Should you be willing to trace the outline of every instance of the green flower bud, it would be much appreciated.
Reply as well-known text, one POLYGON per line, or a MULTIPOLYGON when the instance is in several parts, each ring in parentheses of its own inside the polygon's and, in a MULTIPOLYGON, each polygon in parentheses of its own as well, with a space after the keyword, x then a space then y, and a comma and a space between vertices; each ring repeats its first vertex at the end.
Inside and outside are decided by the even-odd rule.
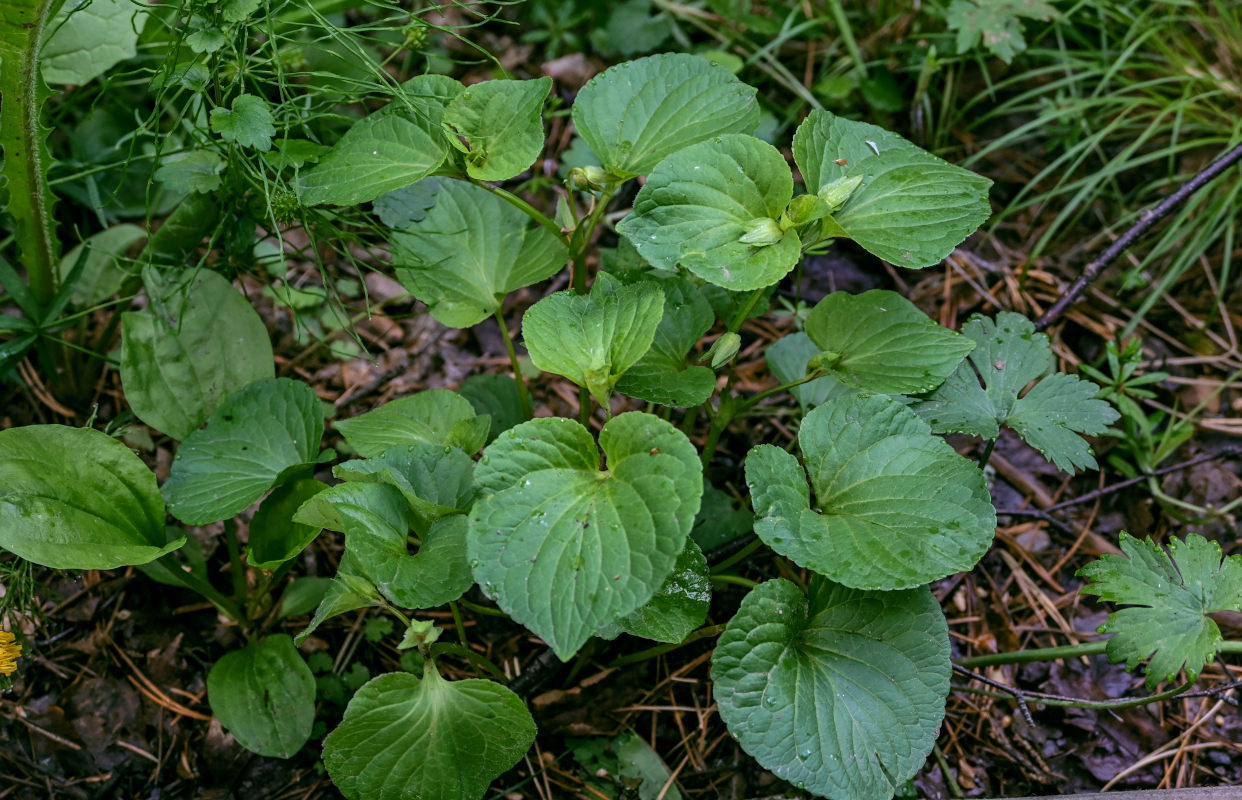
POLYGON ((584 191, 599 191, 604 189, 608 180, 607 172, 599 166, 591 165, 584 167, 578 167, 571 170, 569 174, 569 183, 573 188, 584 191))
POLYGON ((412 50, 420 50, 426 44, 428 37, 428 26, 421 20, 416 19, 412 21, 405 27, 404 31, 405 42, 407 47, 412 50))
POLYGON ((738 239, 742 243, 760 247, 773 245, 780 241, 784 233, 777 221, 766 217, 754 219, 746 225, 745 233, 738 239))
POLYGON ((736 332, 727 332, 720 336, 699 362, 705 362, 710 360, 711 368, 715 371, 733 359, 740 349, 741 337, 736 332))
POLYGON ((782 227, 786 228, 797 227, 822 218, 832 211, 818 195, 804 194, 793 198, 781 218, 782 227))
POLYGON ((863 178, 859 176, 853 177, 842 177, 822 187, 818 194, 819 198, 825 202, 829 208, 829 213, 834 213, 842 208, 862 182, 863 178))

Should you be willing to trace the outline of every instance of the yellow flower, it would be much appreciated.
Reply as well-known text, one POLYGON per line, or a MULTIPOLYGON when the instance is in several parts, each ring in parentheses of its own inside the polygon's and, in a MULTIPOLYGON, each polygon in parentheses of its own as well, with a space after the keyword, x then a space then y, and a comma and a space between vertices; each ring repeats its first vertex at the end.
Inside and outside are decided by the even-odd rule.
POLYGON ((14 635, 6 631, 0 631, 0 675, 7 676, 12 674, 16 669, 16 659, 22 654, 22 646, 16 643, 14 635))

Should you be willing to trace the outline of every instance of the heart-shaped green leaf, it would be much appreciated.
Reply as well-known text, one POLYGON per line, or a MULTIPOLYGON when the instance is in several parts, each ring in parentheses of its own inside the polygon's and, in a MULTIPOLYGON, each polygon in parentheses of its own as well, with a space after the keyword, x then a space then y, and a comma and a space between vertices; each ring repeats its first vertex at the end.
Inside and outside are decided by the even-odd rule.
POLYGON ((947 624, 936 601, 926 587, 897 592, 855 591, 815 576, 806 597, 795 584, 781 579, 765 582, 748 594, 718 642, 712 661, 713 694, 723 720, 745 750, 776 775, 814 793, 839 800, 888 800, 923 764, 934 743, 942 721, 951 671, 947 624))
POLYGON ((634 203, 634 210, 617 228, 650 264, 671 271, 679 265, 713 284, 732 290, 753 290, 774 284, 794 267, 801 255, 799 235, 792 229, 782 233, 777 222, 793 195, 792 175, 783 157, 775 148, 751 136, 733 133, 682 149, 661 161, 652 171, 634 203))
POLYGON ((826 369, 838 380, 859 388, 892 394, 926 392, 941 384, 976 346, 971 339, 938 325, 898 293, 885 290, 871 290, 858 295, 842 292, 830 293, 812 309, 805 321, 805 332, 822 353, 811 362, 826 369))
POLYGON ((898 402, 886 396, 857 393, 834 397, 807 414, 798 433, 806 472, 794 456, 773 445, 759 445, 747 455, 745 471, 756 513, 755 531, 770 547, 800 564, 847 586, 863 589, 899 589, 917 586, 972 567, 987 550, 995 531, 995 513, 982 471, 929 431, 927 424, 898 402), (815 489, 816 507, 811 506, 806 473, 815 489))
POLYGON ((287 634, 276 634, 226 654, 212 667, 207 679, 208 699, 214 714, 244 747, 260 755, 287 759, 296 754, 309 739, 314 721, 316 684, 312 673, 287 634))
POLYGON ((125 444, 96 430, 55 425, 36 425, 0 430, 0 546, 29 561, 55 569, 114 569, 121 566, 145 564, 183 545, 185 537, 167 541, 164 523, 164 506, 154 475, 125 444))
POLYGON ((539 417, 503 433, 485 452, 474 477, 482 499, 471 509, 468 555, 477 582, 511 617, 540 635, 564 661, 571 656, 598 630, 645 605, 673 570, 697 512, 702 491, 702 474, 697 452, 682 432, 651 414, 632 412, 613 417, 600 432, 600 447, 607 457, 607 469, 601 472, 599 451, 588 430, 568 419, 539 417))
POLYGON ((201 525, 232 517, 255 502, 290 470, 315 463, 323 433, 323 412, 314 390, 308 384, 284 378, 258 380, 230 396, 212 415, 206 426, 187 437, 174 458, 170 477, 161 489, 174 517, 188 524, 201 525))
POLYGON ((493 681, 474 679, 446 682, 429 663, 421 680, 411 673, 385 673, 363 685, 349 702, 342 723, 324 739, 324 763, 335 785, 348 800, 475 800, 483 795, 491 781, 512 767, 533 744, 536 728, 528 710, 514 693, 493 681))
POLYGON ((987 193, 992 181, 935 157, 896 135, 870 124, 843 119, 817 109, 801 124, 794 138, 794 156, 809 191, 824 195, 837 179, 851 179, 852 188, 840 210, 823 219, 824 236, 850 238, 875 255, 901 267, 919 268, 936 264, 990 216, 987 193))
POLYGON ((393 603, 406 608, 431 608, 458 599, 472 584, 465 548, 466 518, 460 514, 439 518, 420 534, 422 541, 417 554, 409 555, 407 543, 412 521, 409 508, 400 490, 386 484, 350 482, 335 486, 316 496, 314 505, 330 507, 340 520, 339 528, 346 534, 346 550, 362 575, 393 603))
POLYGON ((186 440, 219 406, 228 395, 257 380, 274 377, 273 354, 267 330, 253 306, 221 274, 208 270, 197 270, 184 283, 176 281, 147 288, 160 296, 155 308, 122 313, 122 345, 120 373, 127 401, 139 419, 179 440, 186 440))
POLYGON ((1106 646, 1110 661, 1125 661, 1130 671, 1149 657, 1145 686, 1151 691, 1162 681, 1174 680, 1183 668, 1192 683, 1220 649, 1222 635, 1215 621, 1206 615, 1223 611, 1242 612, 1242 556, 1234 555, 1223 559, 1220 545, 1194 533, 1183 540, 1170 539, 1167 552, 1149 537, 1145 542, 1121 532, 1120 546, 1124 555, 1107 554, 1081 568, 1077 574, 1092 582, 1080 591, 1129 607, 1113 612, 1098 632, 1114 634, 1106 646))
POLYGON ((649 282, 626 285, 607 273, 599 273, 589 295, 579 295, 566 291, 549 295, 527 310, 523 318, 523 336, 533 363, 542 370, 559 374, 587 389, 598 402, 606 405, 617 380, 651 348, 663 312, 664 296, 656 284, 649 282))
POLYGON ((603 167, 620 179, 648 174, 662 158, 683 148, 723 134, 753 132, 760 118, 755 89, 737 80, 732 73, 701 58, 685 54, 662 54, 620 63, 595 77, 579 91, 573 107, 574 128, 599 158, 603 167))
MULTIPOLYGON (((806 376, 812 359, 820 355, 822 351, 805 332, 797 332, 783 337, 769 345, 763 355, 774 376, 783 384, 800 380, 806 376)), ((851 393, 853 390, 834 377, 827 375, 789 389, 790 393, 797 399, 804 413, 823 403, 840 392, 851 393)))
POLYGON ((707 401, 716 387, 716 374, 707 367, 687 364, 686 359, 697 342, 713 325, 715 316, 710 305, 696 286, 683 277, 674 276, 657 281, 665 297, 662 315, 649 350, 623 374, 616 386, 616 390, 625 394, 661 404, 682 407, 696 406, 707 401))
POLYGON ((392 401, 361 415, 333 423, 351 447, 364 457, 378 456, 391 447, 422 442, 459 447, 469 453, 477 452, 484 444, 490 422, 486 417, 477 417, 472 404, 450 390, 436 389, 392 401))
POLYGON ((529 168, 543 148, 544 140, 541 110, 553 82, 549 76, 532 80, 489 80, 468 86, 450 101, 443 114, 443 124, 451 137, 450 141, 465 153, 467 173, 476 180, 494 181, 507 180, 529 168))
POLYGON ((564 241, 543 227, 533 226, 523 212, 486 189, 462 181, 435 177, 420 181, 418 186, 427 185, 434 204, 423 217, 391 235, 394 246, 393 261, 397 277, 416 297, 429 305, 433 318, 450 327, 470 327, 495 313, 507 293, 551 277, 566 264, 567 250, 564 241))
POLYGON ((707 562, 700 549, 693 539, 687 539, 685 548, 678 558, 674 569, 658 592, 644 605, 619 621, 620 627, 630 634, 662 642, 681 643, 691 631, 703 624, 709 607, 711 596, 710 576, 707 562))

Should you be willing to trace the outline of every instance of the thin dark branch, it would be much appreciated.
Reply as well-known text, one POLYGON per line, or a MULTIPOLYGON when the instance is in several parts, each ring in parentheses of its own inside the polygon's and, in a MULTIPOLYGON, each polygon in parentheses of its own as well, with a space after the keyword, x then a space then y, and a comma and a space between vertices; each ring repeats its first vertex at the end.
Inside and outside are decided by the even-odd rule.
POLYGON ((1061 297, 1045 312, 1035 324, 1036 329, 1042 331, 1055 321, 1074 303, 1079 299, 1089 284, 1095 280, 1101 272, 1156 223, 1171 213, 1175 208, 1193 195, 1211 180, 1242 159, 1242 143, 1211 164, 1172 194, 1159 203, 1155 208, 1144 211, 1137 222, 1119 238, 1100 256, 1086 266, 1081 274, 1061 297))

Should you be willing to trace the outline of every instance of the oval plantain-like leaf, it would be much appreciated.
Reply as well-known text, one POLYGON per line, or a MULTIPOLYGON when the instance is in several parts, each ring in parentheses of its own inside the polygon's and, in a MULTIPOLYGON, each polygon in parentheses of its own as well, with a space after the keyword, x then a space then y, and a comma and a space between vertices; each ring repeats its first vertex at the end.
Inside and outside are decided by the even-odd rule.
POLYGON ((491 781, 512 767, 533 744, 536 730, 532 717, 518 696, 495 682, 479 679, 445 682, 432 663, 425 666, 423 678, 400 672, 382 675, 363 685, 350 701, 341 724, 324 739, 323 761, 333 782, 348 800, 475 800, 483 795, 491 781))
POLYGON ((753 132, 760 118, 755 89, 741 82, 727 70, 697 56, 682 54, 662 54, 628 61, 608 69, 588 82, 577 95, 572 112, 575 129, 609 172, 621 179, 648 174, 663 158, 683 148, 724 134, 753 132))
POLYGON ((204 428, 193 433, 181 444, 174 459, 169 480, 161 487, 172 515, 190 525, 201 525, 235 516, 256 501, 290 471, 315 463, 323 433, 323 412, 318 397, 308 384, 285 378, 258 380, 230 396, 213 414, 204 428))
POLYGON ((745 470, 756 514, 755 531, 771 548, 804 566, 847 586, 863 589, 902 589, 920 585, 972 567, 987 550, 995 531, 996 517, 982 471, 929 431, 928 425, 900 403, 883 395, 857 393, 834 396, 805 416, 798 435, 806 469, 789 452, 771 445, 757 445, 747 456, 745 470), (812 509, 806 474, 815 490, 816 507, 812 509))
POLYGON ((55 569, 113 569, 121 566, 145 564, 183 545, 185 537, 167 541, 164 522, 164 506, 153 472, 123 443, 97 430, 56 425, 33 425, 0 431, 0 546, 29 561, 55 569))
POLYGON ((768 770, 801 788, 837 800, 888 800, 923 764, 933 746, 943 718, 951 671, 947 622, 927 587, 889 593, 853 590, 815 576, 806 595, 794 584, 782 579, 767 581, 750 592, 718 641, 712 660, 713 693, 723 720, 745 750, 768 770))
POLYGON ((207 679, 208 699, 214 714, 244 747, 260 755, 279 758, 289 758, 296 754, 309 739, 314 721, 316 684, 312 673, 287 634, 276 634, 224 655, 212 668, 207 679))
POLYGON ((520 424, 499 437, 485 452, 474 477, 481 497, 471 511, 468 550, 475 579, 508 615, 541 636, 566 661, 597 631, 631 613, 651 599, 675 567, 697 512, 702 491, 702 472, 696 449, 680 431, 651 414, 632 412, 613 417, 600 432, 600 447, 607 457, 607 471, 599 470, 600 452, 587 429, 566 418, 539 418, 520 424))
POLYGON ((550 277, 564 266, 568 252, 564 241, 543 227, 530 225, 529 218, 520 210, 484 188, 458 180, 434 177, 418 182, 434 202, 422 218, 393 233, 393 262, 398 280, 420 300, 428 304, 433 318, 450 327, 469 327, 494 314, 506 294, 550 277))
POLYGON ((631 241, 640 254, 654 266, 671 271, 680 266, 711 283, 734 291, 753 290, 774 284, 795 266, 801 255, 801 242, 795 230, 781 232, 777 221, 792 197, 793 185, 791 171, 778 150, 757 138, 733 133, 688 147, 668 156, 654 168, 634 201, 634 211, 617 226, 617 230, 631 241), (754 236, 769 230, 771 235, 754 236))
POLYGON ((220 273, 199 269, 184 283, 149 285, 148 291, 159 295, 158 304, 147 310, 122 313, 122 345, 120 373, 126 398, 135 414, 144 422, 178 440, 184 440, 201 426, 230 394, 255 381, 274 377, 273 354, 267 330, 253 306, 220 273))
POLYGON ((937 324, 899 293, 885 290, 871 290, 858 295, 842 292, 830 293, 810 311, 805 322, 805 331, 822 353, 816 361, 840 381, 858 388, 893 394, 927 392, 944 382, 976 345, 973 340, 937 324))

